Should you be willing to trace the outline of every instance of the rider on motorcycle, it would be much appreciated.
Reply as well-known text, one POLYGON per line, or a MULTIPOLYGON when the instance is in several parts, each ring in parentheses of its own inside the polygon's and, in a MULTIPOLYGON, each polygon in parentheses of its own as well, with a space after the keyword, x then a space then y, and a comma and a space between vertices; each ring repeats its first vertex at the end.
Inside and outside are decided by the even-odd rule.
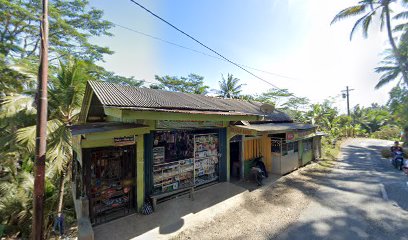
POLYGON ((391 148, 391 150, 390 148, 392 154, 393 154, 394 156, 395 152, 399 151, 403 153, 403 149, 400 145, 399 147, 399 142, 397 141, 395 141, 393 146, 391 148))
POLYGON ((404 164, 403 155, 403 148, 400 146, 398 141, 395 141, 394 143, 394 147, 393 145, 390 150, 391 150, 393 156, 392 161, 393 165, 401 170, 402 170, 404 164))

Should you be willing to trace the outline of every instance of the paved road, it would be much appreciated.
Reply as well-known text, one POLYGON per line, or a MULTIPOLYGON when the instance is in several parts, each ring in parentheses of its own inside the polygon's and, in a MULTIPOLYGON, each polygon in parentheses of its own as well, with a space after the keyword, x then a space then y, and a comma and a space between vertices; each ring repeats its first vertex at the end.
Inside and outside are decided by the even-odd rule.
POLYGON ((381 158, 379 151, 383 146, 390 146, 393 142, 376 140, 353 140, 343 147, 342 160, 338 163, 333 171, 327 175, 319 178, 312 178, 320 186, 307 208, 301 212, 297 221, 292 224, 275 238, 279 239, 408 239, 408 177, 392 167, 388 160, 381 158))

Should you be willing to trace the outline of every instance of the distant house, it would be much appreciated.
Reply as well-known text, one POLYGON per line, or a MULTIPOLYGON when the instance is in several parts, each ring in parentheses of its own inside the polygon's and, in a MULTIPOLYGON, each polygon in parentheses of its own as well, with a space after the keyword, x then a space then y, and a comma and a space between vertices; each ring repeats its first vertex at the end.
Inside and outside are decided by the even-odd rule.
POLYGON ((92 226, 141 210, 144 200, 149 197, 154 203, 158 199, 212 183, 248 178, 253 158, 262 157, 268 172, 282 174, 292 171, 309 162, 318 155, 317 150, 320 145, 313 125, 294 123, 288 115, 260 102, 216 98, 200 95, 124 86, 103 82, 89 81, 87 85, 80 116, 80 124, 72 127, 74 156, 73 169, 73 191, 81 236, 92 236, 92 226))

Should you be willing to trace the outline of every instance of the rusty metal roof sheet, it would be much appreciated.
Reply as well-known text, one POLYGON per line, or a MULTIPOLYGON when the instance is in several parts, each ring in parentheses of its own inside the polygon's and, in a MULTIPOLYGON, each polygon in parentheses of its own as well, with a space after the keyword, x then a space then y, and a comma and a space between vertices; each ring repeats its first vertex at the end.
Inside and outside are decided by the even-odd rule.
POLYGON ((268 132, 279 133, 288 131, 293 130, 307 130, 316 128, 315 126, 311 124, 295 123, 266 123, 264 124, 260 124, 240 125, 235 125, 235 127, 252 130, 255 130, 259 132, 268 132))
POLYGON ((228 112, 232 112, 236 115, 262 115, 273 121, 283 122, 292 120, 288 115, 280 111, 276 110, 272 113, 266 115, 259 110, 262 103, 253 101, 247 101, 235 99, 224 99, 196 94, 191 94, 179 92, 173 92, 161 90, 145 88, 140 88, 97 81, 88 81, 88 83, 104 107, 110 107, 144 109, 179 110, 188 111, 194 113, 213 112, 207 114, 219 114, 228 112))

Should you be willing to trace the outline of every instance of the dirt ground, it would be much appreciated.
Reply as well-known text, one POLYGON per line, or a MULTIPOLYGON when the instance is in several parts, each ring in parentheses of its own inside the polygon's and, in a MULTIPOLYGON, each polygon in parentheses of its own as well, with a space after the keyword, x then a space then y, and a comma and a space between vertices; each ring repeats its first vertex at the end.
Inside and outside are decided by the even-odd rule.
POLYGON ((221 214, 217 215, 212 221, 203 222, 201 226, 196 226, 183 231, 172 239, 272 239, 276 237, 273 233, 278 233, 283 231, 298 218, 303 209, 307 207, 312 199, 311 197, 317 190, 319 186, 311 181, 312 178, 318 178, 323 176, 331 170, 327 165, 332 163, 324 161, 313 163, 301 169, 283 177, 271 185, 249 192, 246 196, 247 200, 238 206, 230 209, 221 214))

